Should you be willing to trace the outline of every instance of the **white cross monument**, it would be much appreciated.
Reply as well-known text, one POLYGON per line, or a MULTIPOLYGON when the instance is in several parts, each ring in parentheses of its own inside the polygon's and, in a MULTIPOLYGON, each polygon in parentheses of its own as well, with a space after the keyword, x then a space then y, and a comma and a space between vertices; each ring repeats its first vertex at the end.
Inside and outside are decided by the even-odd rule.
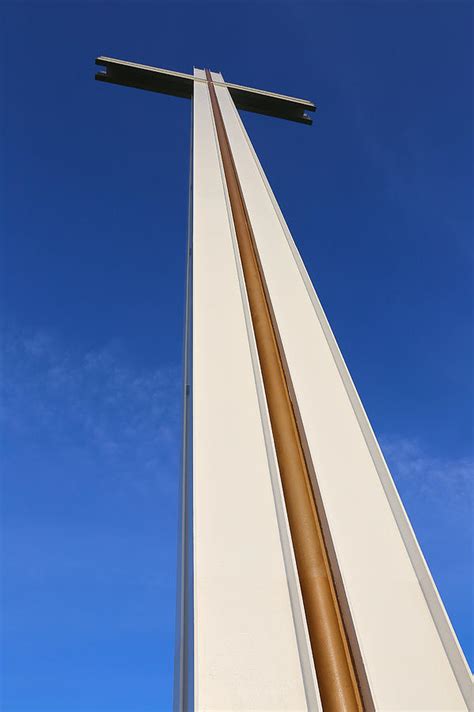
POLYGON ((220 73, 197 69, 190 75, 99 56, 99 80, 190 98, 193 104, 185 357, 183 463, 175 705, 176 711, 321 710, 328 712, 371 710, 410 712, 468 710, 471 676, 376 439, 307 272, 238 113, 238 108, 309 124, 312 102, 226 83, 220 73))

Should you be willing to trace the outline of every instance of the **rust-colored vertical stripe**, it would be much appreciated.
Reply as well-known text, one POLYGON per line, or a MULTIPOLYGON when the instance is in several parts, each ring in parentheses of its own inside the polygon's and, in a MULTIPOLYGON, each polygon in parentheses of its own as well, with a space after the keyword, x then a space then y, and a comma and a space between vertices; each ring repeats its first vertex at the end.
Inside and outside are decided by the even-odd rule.
POLYGON ((277 456, 313 654, 324 712, 360 712, 362 708, 356 677, 336 595, 298 428, 293 409, 266 293, 264 278, 259 266, 255 243, 230 145, 210 72, 206 69, 206 75, 242 265, 277 456))

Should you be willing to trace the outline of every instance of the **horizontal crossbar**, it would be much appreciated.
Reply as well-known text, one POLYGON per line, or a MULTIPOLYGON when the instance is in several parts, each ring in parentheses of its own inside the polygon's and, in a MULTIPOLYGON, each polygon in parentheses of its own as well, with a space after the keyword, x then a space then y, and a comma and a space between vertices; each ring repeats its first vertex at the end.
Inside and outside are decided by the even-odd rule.
MULTIPOLYGON (((96 79, 100 81, 128 86, 186 98, 192 98, 194 82, 206 82, 206 80, 187 74, 100 56, 96 60, 96 64, 105 68, 105 71, 96 72, 96 79)), ((316 107, 312 102, 287 96, 224 82, 215 81, 214 85, 226 87, 229 91, 237 108, 244 110, 294 121, 311 125, 312 120, 305 111, 315 111, 316 107)))

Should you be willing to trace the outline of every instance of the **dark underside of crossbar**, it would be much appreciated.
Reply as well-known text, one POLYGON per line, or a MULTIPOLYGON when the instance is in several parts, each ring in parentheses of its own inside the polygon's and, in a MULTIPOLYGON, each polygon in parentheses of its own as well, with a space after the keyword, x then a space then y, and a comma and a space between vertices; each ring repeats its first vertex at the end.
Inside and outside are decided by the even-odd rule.
POLYGON ((153 91, 185 98, 192 98, 194 81, 192 77, 156 72, 144 68, 112 63, 102 59, 98 58, 95 63, 105 67, 106 71, 96 73, 95 78, 100 81, 153 91))
MULTIPOLYGON (((121 63, 101 57, 96 59, 96 64, 106 69, 96 73, 95 78, 99 81, 116 84, 157 92, 184 98, 192 98, 195 79, 192 75, 188 75, 150 68, 129 63, 121 63)), ((237 108, 243 110, 311 125, 313 120, 306 114, 306 110, 315 111, 315 106, 309 102, 304 102, 266 92, 262 93, 242 87, 225 84, 237 108)))

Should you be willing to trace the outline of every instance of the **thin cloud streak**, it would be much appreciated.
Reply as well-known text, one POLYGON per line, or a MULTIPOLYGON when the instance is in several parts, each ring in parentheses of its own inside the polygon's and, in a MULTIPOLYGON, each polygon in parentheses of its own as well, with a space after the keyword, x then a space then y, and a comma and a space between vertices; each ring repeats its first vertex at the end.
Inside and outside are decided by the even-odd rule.
POLYGON ((168 472, 175 469, 179 456, 180 373, 178 367, 168 366, 153 370, 139 369, 130 365, 117 345, 109 345, 99 350, 80 354, 68 349, 54 336, 44 331, 30 334, 6 333, 2 347, 2 392, 0 400, 0 421, 5 440, 18 438, 33 447, 48 445, 60 452, 76 452, 104 463, 117 472, 134 465, 138 473, 168 472))
POLYGON ((474 471, 474 460, 469 457, 450 458, 431 455, 417 439, 400 436, 386 435, 381 438, 381 443, 384 454, 391 468, 392 473, 403 497, 414 502, 428 499, 433 504, 442 503, 444 507, 457 508, 463 508, 468 507, 472 496, 472 479, 474 471))

